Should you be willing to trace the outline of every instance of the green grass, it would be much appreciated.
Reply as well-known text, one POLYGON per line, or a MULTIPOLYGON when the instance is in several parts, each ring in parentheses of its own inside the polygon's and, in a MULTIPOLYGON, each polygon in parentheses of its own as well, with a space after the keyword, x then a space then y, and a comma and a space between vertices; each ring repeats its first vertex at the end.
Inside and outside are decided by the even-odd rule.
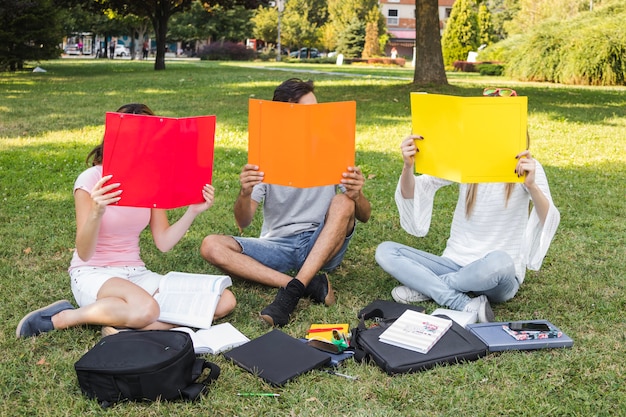
MULTIPOLYGON (((168 62, 166 71, 155 72, 150 62, 63 60, 39 63, 48 73, 0 73, 0 320, 5 324, 0 327, 0 415, 103 415, 98 406, 81 395, 72 366, 99 338, 99 328, 86 326, 26 340, 14 339, 15 326, 24 314, 63 297, 73 301, 66 272, 74 243, 73 180, 85 168, 84 157, 102 139, 104 114, 128 102, 146 102, 156 113, 167 116, 217 115, 214 185, 217 191, 215 206, 198 218, 186 236, 170 253, 159 254, 147 233, 142 236, 142 255, 153 271, 218 272, 203 261, 197 252, 202 238, 209 233, 238 234, 231 210, 238 188, 238 174, 247 157, 247 98, 269 99, 276 84, 293 75, 316 80, 318 101, 357 100, 357 162, 369 178, 364 189, 374 208, 370 222, 360 225, 342 267, 330 276, 338 293, 337 305, 327 308, 301 300, 292 322, 283 330, 295 337, 302 337, 311 322, 349 322, 356 326, 356 312, 375 298, 390 299, 390 290, 398 283, 376 266, 374 250, 381 241, 393 240, 438 253, 444 248, 456 196, 453 190, 441 190, 429 236, 419 239, 407 235, 399 226, 393 194, 401 166, 399 143, 410 131, 411 70, 262 63, 255 69, 243 64, 204 62, 168 62), (341 72, 345 75, 294 72, 299 70, 341 72)), ((561 225, 540 272, 530 272, 516 298, 494 307, 497 320, 545 318, 560 326, 575 342, 573 349, 495 353, 479 361, 390 378, 373 365, 347 363, 341 371, 360 378, 353 382, 316 371, 305 375, 277 390, 218 356, 208 358, 222 366, 222 375, 207 397, 196 403, 123 404, 106 412, 109 416, 212 415, 384 416, 391 415, 457 416, 508 415, 609 416, 623 414, 626 407, 625 247, 626 225, 626 89, 517 83, 502 78, 450 73, 450 86, 419 88, 428 92, 470 96, 479 94, 487 85, 510 86, 529 98, 529 124, 532 152, 546 168, 555 202, 562 215, 561 225), (281 393, 280 399, 236 397, 239 391, 271 391, 281 393)), ((228 320, 252 339, 269 330, 258 318, 258 312, 273 299, 276 290, 238 281, 232 286, 240 304, 228 320)), ((257 236, 261 224, 258 217, 244 235, 257 236)), ((433 303, 423 303, 429 313, 437 306, 433 303)))

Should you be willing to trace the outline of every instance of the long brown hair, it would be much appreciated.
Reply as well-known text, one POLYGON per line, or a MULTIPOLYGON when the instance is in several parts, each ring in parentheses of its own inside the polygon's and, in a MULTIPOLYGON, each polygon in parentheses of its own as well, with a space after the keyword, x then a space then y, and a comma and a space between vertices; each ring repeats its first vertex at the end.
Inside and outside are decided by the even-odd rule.
MULTIPOLYGON (((466 213, 466 218, 470 218, 472 213, 476 198, 478 183, 470 183, 467 187, 465 199, 466 213)), ((506 206, 515 186, 515 183, 506 183, 505 198, 505 208, 506 206)))
MULTIPOLYGON (((466 218, 470 218, 475 202, 478 184, 476 183, 472 183, 468 185, 465 198, 466 214, 466 218)), ((505 200, 505 208, 508 203, 508 201, 514 189, 515 183, 506 183, 505 200)), ((530 144, 530 137, 527 129, 526 135, 527 139, 526 148, 528 151, 530 144)))
MULTIPOLYGON (((148 115, 154 115, 154 113, 147 105, 139 103, 130 103, 122 106, 115 112, 120 113, 135 114, 148 115)), ((86 161, 87 164, 93 166, 102 164, 103 154, 103 140, 99 145, 92 149, 87 156, 86 161)))

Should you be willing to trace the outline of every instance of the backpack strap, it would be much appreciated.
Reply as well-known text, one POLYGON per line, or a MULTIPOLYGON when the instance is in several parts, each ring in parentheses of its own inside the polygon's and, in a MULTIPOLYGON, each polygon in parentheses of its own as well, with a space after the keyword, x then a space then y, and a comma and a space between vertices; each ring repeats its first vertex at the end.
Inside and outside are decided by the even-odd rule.
POLYGON ((192 401, 198 399, 201 395, 205 393, 209 384, 214 381, 219 377, 221 371, 218 365, 200 358, 198 358, 194 364, 192 373, 193 377, 196 382, 192 383, 181 391, 181 396, 183 400, 192 401), (209 369, 208 375, 201 377, 205 369, 209 369))

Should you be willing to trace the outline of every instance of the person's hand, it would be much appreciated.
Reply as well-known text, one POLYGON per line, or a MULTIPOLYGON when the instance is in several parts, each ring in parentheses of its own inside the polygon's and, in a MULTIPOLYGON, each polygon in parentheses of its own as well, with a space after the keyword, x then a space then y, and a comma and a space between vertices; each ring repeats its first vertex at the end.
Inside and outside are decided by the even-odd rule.
POLYGON ((240 183, 241 189, 240 194, 243 196, 249 196, 252 192, 253 187, 258 184, 262 182, 264 177, 264 173, 259 171, 259 167, 255 165, 247 164, 243 167, 240 177, 240 183))
POLYGON ((405 167, 409 168, 413 167, 414 164, 415 154, 420 151, 416 144, 415 140, 423 140, 423 137, 419 135, 412 135, 414 134, 408 136, 402 141, 401 145, 401 149, 405 167))
POLYGON ((533 159, 529 150, 526 150, 515 156, 518 161, 516 165, 515 172, 518 176, 518 177, 525 176, 524 184, 527 188, 533 186, 535 182, 536 161, 533 159))
POLYGON ((205 201, 201 203, 191 204, 188 209, 197 214, 201 213, 207 210, 213 205, 214 201, 214 187, 209 184, 205 184, 202 190, 202 194, 205 201))
POLYGON ((114 183, 104 186, 104 184, 112 178, 112 175, 107 175, 102 178, 96 183, 91 191, 90 195, 93 202, 92 207, 98 217, 103 215, 108 205, 117 203, 121 198, 122 190, 117 189, 120 185, 120 183, 114 183))
POLYGON ((361 171, 358 167, 348 167, 347 169, 348 171, 343 173, 342 176, 341 184, 343 184, 346 190, 345 194, 352 199, 356 201, 360 196, 361 191, 365 181, 365 179, 361 171))

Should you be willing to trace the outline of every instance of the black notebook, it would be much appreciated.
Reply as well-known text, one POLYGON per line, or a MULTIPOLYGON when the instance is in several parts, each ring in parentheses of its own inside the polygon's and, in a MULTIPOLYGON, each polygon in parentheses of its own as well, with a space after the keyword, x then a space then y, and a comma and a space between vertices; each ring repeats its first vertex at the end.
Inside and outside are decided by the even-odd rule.
POLYGON ((297 376, 309 371, 323 366, 329 363, 331 359, 331 355, 309 346, 277 329, 273 330, 225 353, 224 356, 242 368, 258 376, 267 382, 275 386, 281 386, 297 376))

